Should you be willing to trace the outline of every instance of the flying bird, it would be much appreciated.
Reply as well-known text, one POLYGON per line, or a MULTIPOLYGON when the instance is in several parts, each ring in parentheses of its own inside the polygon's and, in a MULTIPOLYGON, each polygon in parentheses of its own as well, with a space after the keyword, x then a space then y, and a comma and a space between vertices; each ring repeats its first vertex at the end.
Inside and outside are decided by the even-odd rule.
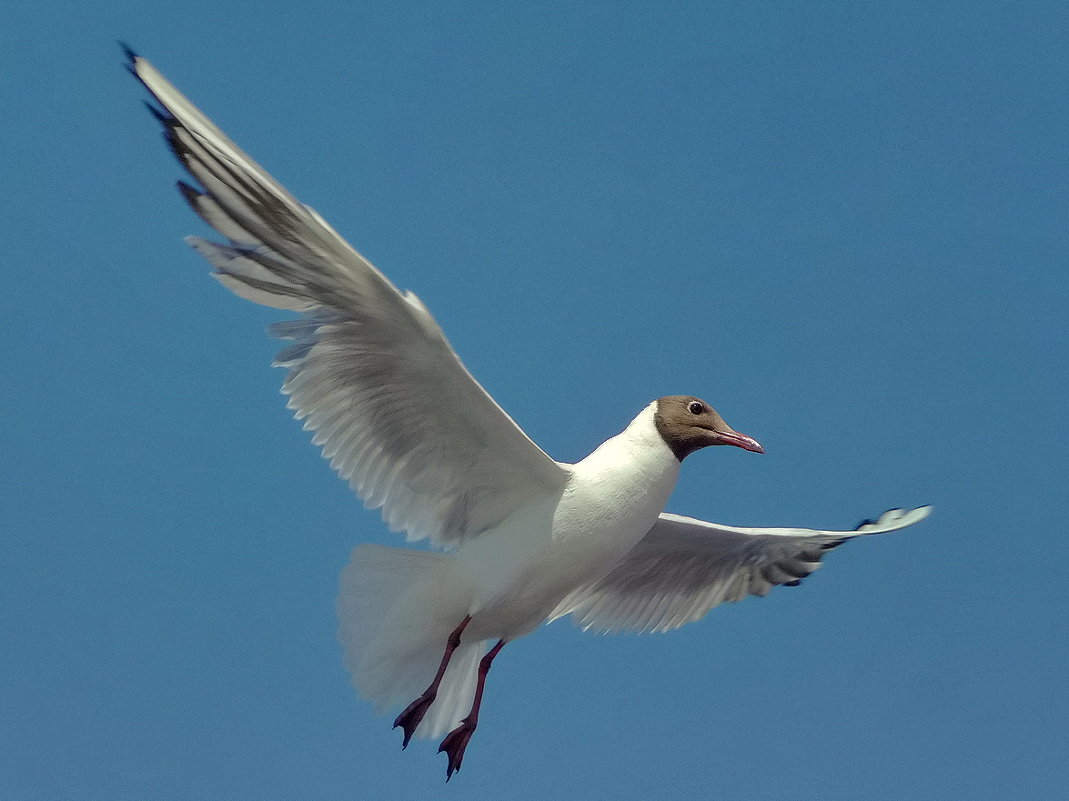
POLYGON ((733 527, 663 512, 685 457, 702 448, 728 445, 763 454, 758 441, 731 428, 708 403, 696 396, 667 395, 651 402, 621 431, 574 465, 554 461, 527 436, 466 370, 428 310, 413 293, 400 291, 314 211, 294 198, 144 59, 127 49, 129 68, 159 104, 147 104, 163 127, 166 140, 195 183, 177 183, 189 206, 227 241, 187 240, 214 268, 213 277, 244 299, 297 313, 298 318, 271 326, 273 336, 293 341, 274 361, 288 370, 282 392, 324 456, 369 508, 379 509, 386 524, 412 541, 427 539, 439 552, 359 544, 342 574, 337 605, 340 638, 356 690, 381 710, 401 709, 393 724, 403 730, 403 748, 414 737, 443 737, 438 751, 447 753, 447 780, 459 769, 477 723, 487 675, 503 645, 567 614, 582 628, 595 631, 665 631, 699 619, 719 603, 767 594, 774 585, 794 586, 819 567, 825 552, 854 537, 902 529, 928 516, 931 507, 891 510, 851 531, 733 527))

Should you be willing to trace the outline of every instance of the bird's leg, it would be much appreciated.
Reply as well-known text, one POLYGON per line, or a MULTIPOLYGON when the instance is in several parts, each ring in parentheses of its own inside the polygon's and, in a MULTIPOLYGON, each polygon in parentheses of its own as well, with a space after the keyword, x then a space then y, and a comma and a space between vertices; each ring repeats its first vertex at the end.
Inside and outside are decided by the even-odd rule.
POLYGON ((394 728, 403 727, 404 735, 402 749, 407 748, 411 738, 431 705, 434 701, 441 681, 445 673, 453 653, 459 645, 462 633, 471 620, 471 616, 467 615, 449 635, 441 662, 435 677, 425 691, 402 712, 394 721, 394 728))
POLYGON ((449 733, 440 744, 439 753, 444 751, 448 754, 447 781, 451 778, 452 774, 460 769, 466 747, 477 726, 479 713, 486 677, 493 660, 504 645, 506 640, 499 640, 493 648, 485 654, 478 666, 477 685, 471 710, 468 716, 462 720, 460 725, 449 733))

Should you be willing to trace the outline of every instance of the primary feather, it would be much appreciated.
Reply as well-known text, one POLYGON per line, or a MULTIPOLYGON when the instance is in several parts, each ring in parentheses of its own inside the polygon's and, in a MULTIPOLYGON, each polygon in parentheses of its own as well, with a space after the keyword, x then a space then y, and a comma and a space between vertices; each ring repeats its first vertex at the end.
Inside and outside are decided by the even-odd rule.
POLYGON ((465 369, 430 313, 413 293, 402 293, 310 208, 300 203, 227 137, 148 62, 134 56, 133 71, 164 108, 154 111, 164 126, 168 144, 201 188, 180 182, 182 194, 198 214, 230 242, 224 245, 191 236, 189 243, 215 267, 215 276, 233 292, 253 302, 303 313, 303 320, 274 326, 274 334, 297 342, 279 354, 277 363, 290 370, 282 390, 290 396, 289 404, 337 471, 370 508, 380 508, 387 525, 414 540, 426 537, 439 546, 456 546, 496 524, 518 505, 564 487, 567 472, 532 442, 465 369))

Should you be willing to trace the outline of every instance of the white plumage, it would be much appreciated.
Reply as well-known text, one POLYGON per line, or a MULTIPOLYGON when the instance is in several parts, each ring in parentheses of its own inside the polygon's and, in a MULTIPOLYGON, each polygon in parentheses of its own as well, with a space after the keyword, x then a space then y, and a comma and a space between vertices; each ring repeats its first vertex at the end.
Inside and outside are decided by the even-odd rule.
POLYGON ((131 69, 163 107, 153 111, 164 126, 170 146, 200 187, 179 184, 188 203, 228 244, 190 238, 223 284, 243 298, 303 315, 272 326, 273 335, 293 341, 275 360, 289 371, 283 387, 292 408, 331 464, 370 508, 379 508, 389 528, 454 552, 440 553, 361 545, 342 574, 337 606, 345 661, 358 691, 384 711, 413 701, 395 722, 410 736, 446 736, 449 775, 458 768, 476 723, 485 673, 503 642, 525 635, 546 621, 570 614, 584 628, 602 631, 664 631, 698 619, 719 603, 767 593, 775 584, 795 584, 818 567, 825 551, 851 537, 900 529, 924 518, 930 509, 894 510, 852 532, 737 528, 662 513, 686 454, 707 445, 730 444, 761 453, 759 443, 732 430, 707 404, 688 395, 653 401, 622 431, 575 465, 556 463, 533 443, 467 372, 429 312, 414 294, 399 291, 310 208, 300 203, 243 152, 145 60, 131 53, 131 69))
POLYGON ((663 513, 645 537, 606 575, 589 585, 578 589, 562 601, 550 619, 569 614, 584 630, 657 632, 670 630, 697 620, 719 603, 740 601, 750 595, 766 596, 773 586, 782 584, 795 585, 819 567, 825 552, 856 536, 889 532, 917 523, 930 513, 930 506, 907 511, 899 509, 887 511, 876 521, 867 521, 854 531, 823 531, 793 528, 739 528, 663 513))

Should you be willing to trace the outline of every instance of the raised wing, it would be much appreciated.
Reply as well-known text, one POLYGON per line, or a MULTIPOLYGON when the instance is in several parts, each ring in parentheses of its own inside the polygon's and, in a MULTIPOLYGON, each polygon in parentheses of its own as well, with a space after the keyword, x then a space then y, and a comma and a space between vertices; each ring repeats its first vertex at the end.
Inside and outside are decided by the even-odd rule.
POLYGON ((820 566, 825 552, 854 537, 888 532, 907 527, 927 517, 932 508, 927 506, 908 511, 901 509, 888 510, 875 521, 865 520, 855 531, 830 531, 784 528, 736 528, 671 514, 662 514, 650 531, 607 576, 569 595, 551 615, 551 620, 569 614, 583 630, 656 632, 669 630, 700 619, 712 608, 725 601, 736 602, 752 594, 765 596, 775 584, 795 585, 820 566))
POLYGON ((215 268, 214 276, 238 295, 258 303, 304 313, 301 319, 274 325, 271 333, 296 343, 279 354, 275 364, 290 369, 282 391, 331 464, 370 508, 380 508, 387 525, 413 539, 428 537, 437 545, 452 546, 492 526, 528 500, 562 491, 566 470, 540 450, 467 372, 430 313, 412 293, 401 293, 310 208, 303 205, 242 151, 147 61, 129 51, 131 70, 163 107, 149 106, 163 125, 168 144, 200 187, 178 183, 188 203, 207 223, 231 242, 225 245, 190 237, 190 242, 215 268))

